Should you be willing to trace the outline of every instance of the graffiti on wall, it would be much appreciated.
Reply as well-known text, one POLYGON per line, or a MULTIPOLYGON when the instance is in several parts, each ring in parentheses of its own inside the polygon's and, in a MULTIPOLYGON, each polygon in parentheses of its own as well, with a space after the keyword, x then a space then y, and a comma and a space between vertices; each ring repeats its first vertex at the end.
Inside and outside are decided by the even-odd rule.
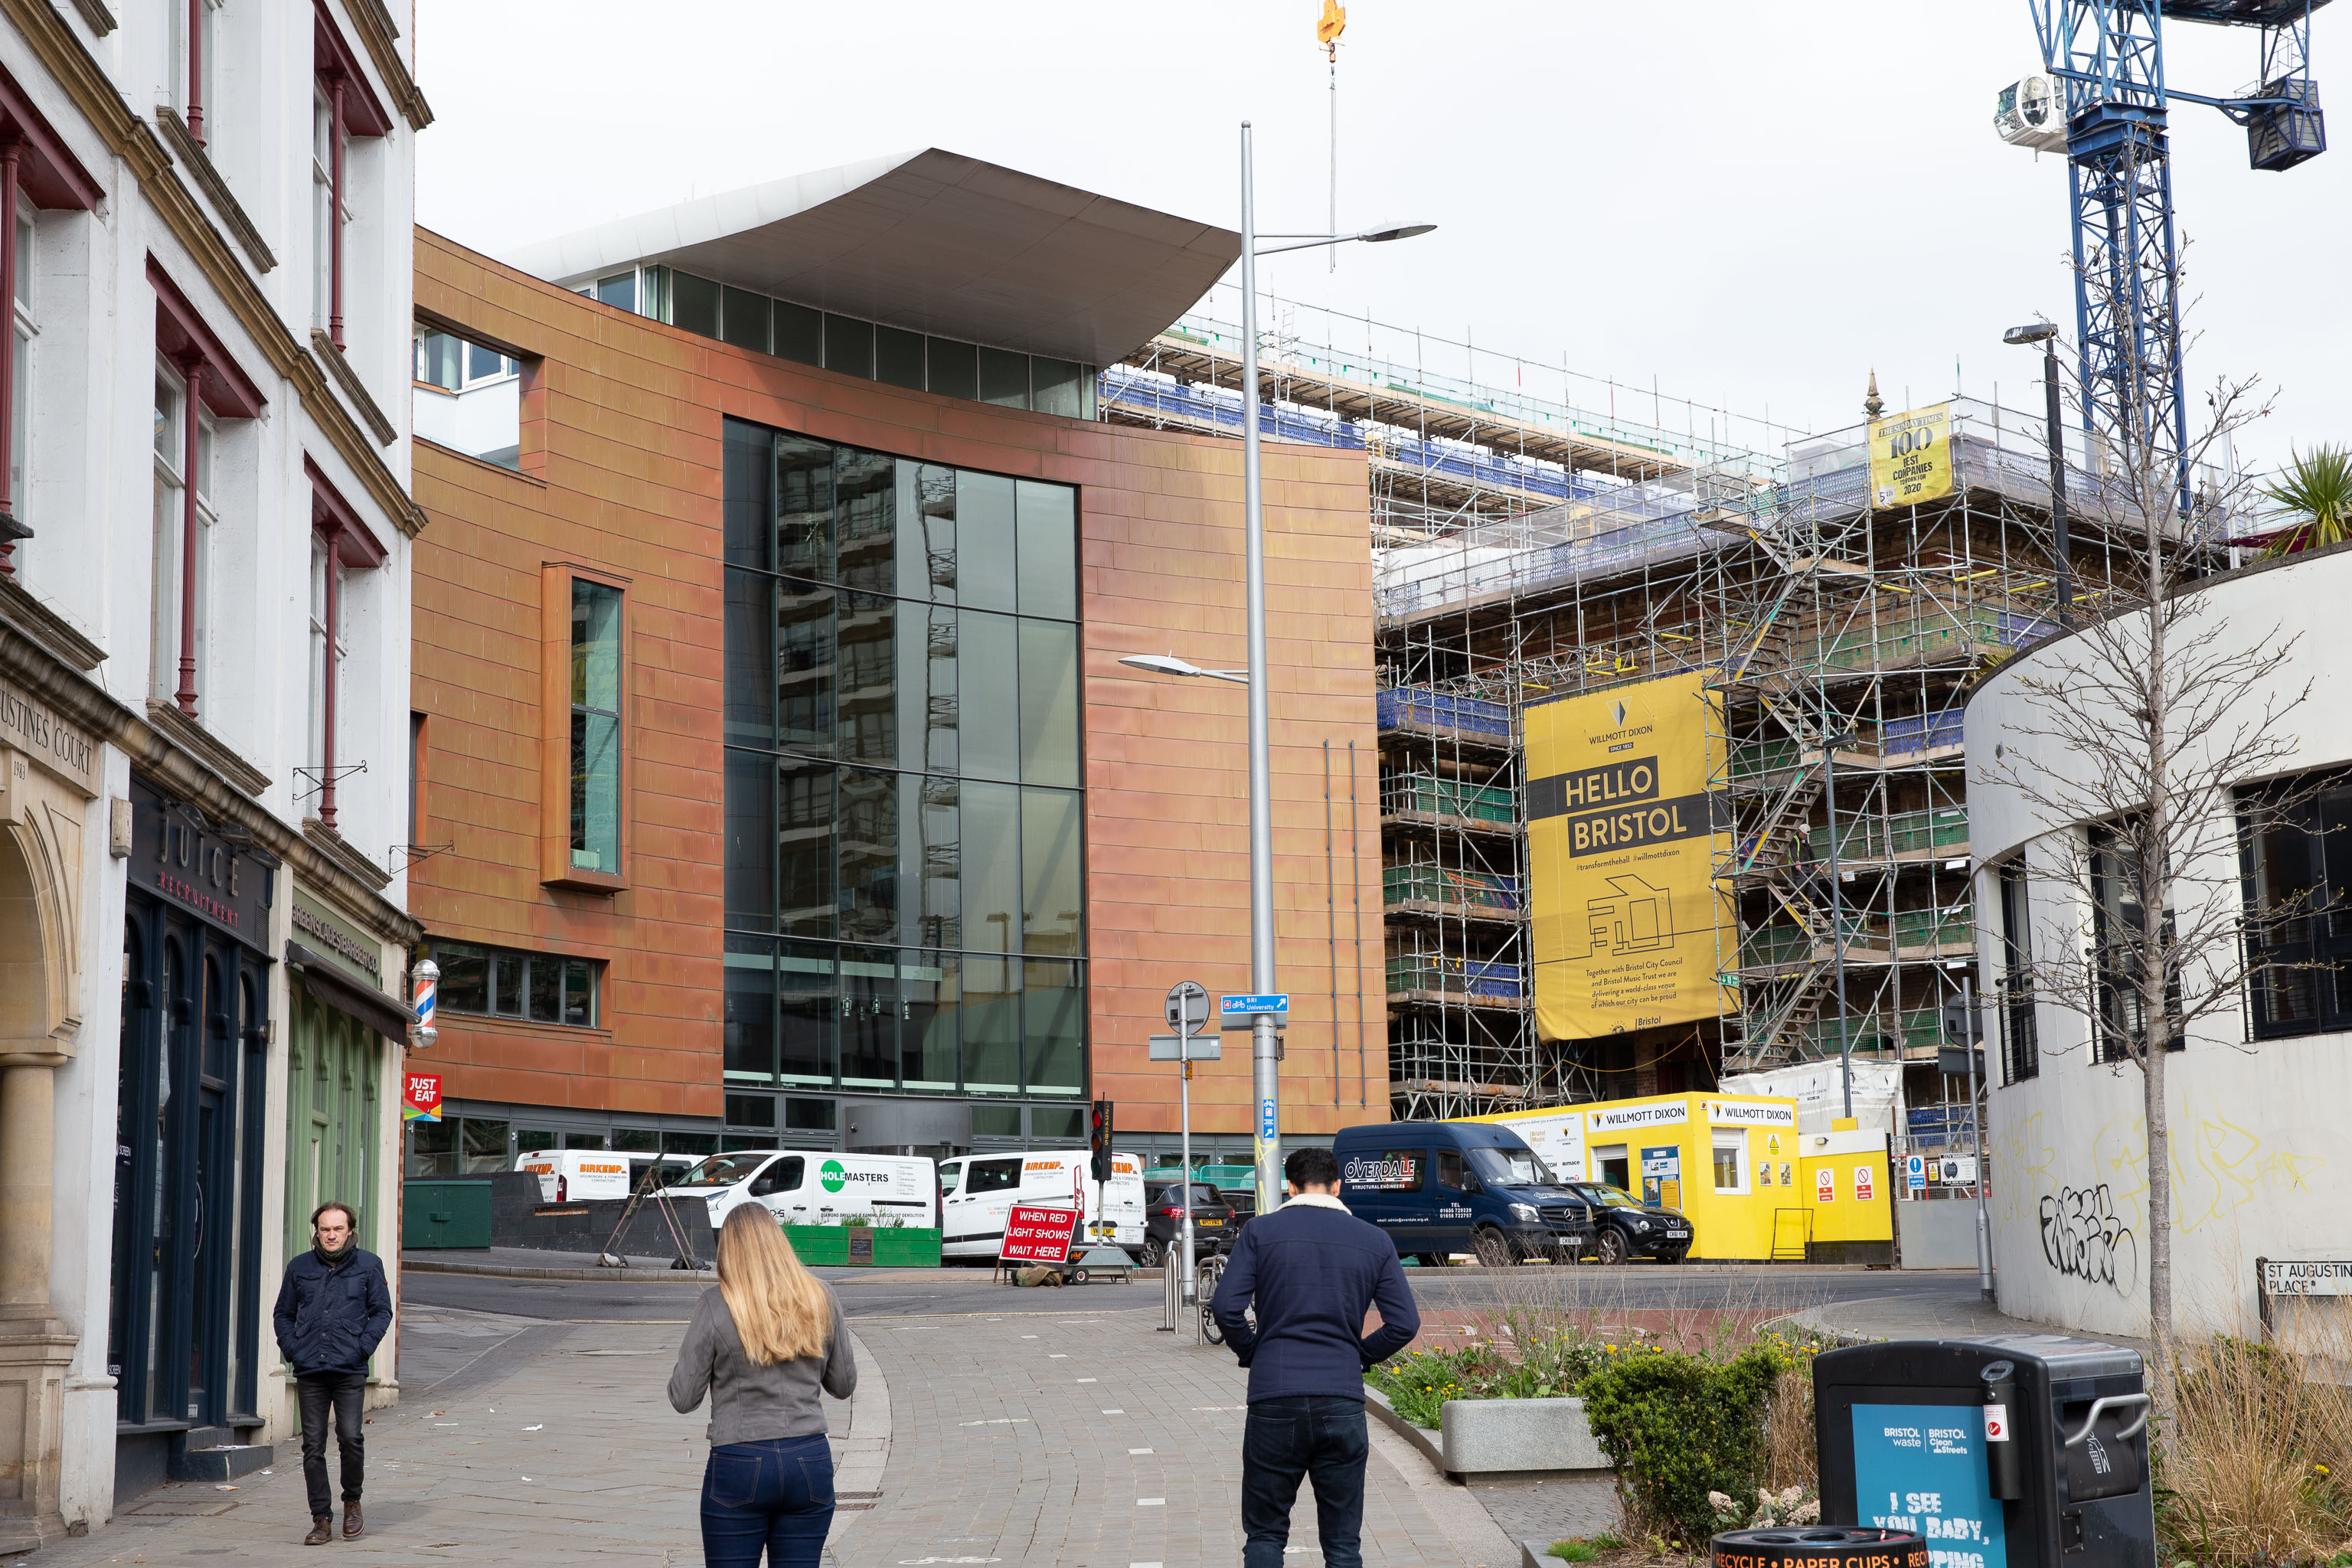
POLYGON ((2101 1184, 2088 1188, 2063 1186, 2041 1197, 2039 1205, 2040 1231, 2045 1260, 2063 1276, 2107 1286, 2127 1295, 2137 1287, 2139 1268, 2138 1246, 2135 1233, 2117 1214, 2109 1184, 2101 1184))

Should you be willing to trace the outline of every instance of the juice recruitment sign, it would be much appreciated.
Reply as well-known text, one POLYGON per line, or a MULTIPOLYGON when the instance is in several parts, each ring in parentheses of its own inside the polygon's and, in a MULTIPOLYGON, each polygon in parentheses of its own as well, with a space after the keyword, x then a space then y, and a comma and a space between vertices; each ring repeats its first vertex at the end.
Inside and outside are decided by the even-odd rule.
POLYGON ((1010 1209, 999 1255, 1000 1262, 1061 1264, 1066 1262, 1080 1216, 1076 1208, 1016 1205, 1010 1209))
POLYGON ((1717 931, 1732 931, 1727 889, 1713 879, 1713 838, 1727 808, 1710 788, 1710 746, 1720 745, 1719 700, 1694 673, 1531 705, 1525 713, 1532 931, 1538 1026, 1546 1039, 1578 1039, 1720 1016, 1733 1001, 1718 974, 1717 931))

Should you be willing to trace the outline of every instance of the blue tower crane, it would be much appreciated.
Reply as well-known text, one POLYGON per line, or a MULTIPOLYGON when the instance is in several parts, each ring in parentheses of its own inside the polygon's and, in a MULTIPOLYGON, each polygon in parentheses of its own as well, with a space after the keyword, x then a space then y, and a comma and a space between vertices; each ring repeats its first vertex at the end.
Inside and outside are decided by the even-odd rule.
POLYGON ((2007 141, 2066 153, 2085 431, 2111 450, 2173 462, 2183 512, 2188 508, 2187 416, 2177 293, 2179 273, 2168 140, 2168 111, 2172 100, 2213 107, 2247 130, 2252 167, 2281 172, 2325 151, 2324 123, 2315 85, 2308 74, 2311 14, 2327 0, 2029 0, 2048 79, 2003 89, 1994 121, 2007 141), (2246 27, 2259 32, 2260 78, 2253 89, 2230 98, 2201 95, 2169 87, 2165 74, 2161 28, 2167 20, 2246 27))

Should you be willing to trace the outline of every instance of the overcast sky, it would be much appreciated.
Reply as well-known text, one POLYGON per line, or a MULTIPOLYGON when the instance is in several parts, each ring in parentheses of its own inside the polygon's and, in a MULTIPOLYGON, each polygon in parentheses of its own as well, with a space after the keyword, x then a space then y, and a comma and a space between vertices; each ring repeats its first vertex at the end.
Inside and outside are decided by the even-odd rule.
MULTIPOLYGON (((2000 344, 2002 328, 2045 312, 2074 333, 2063 161, 2002 145, 1989 126, 1994 91, 2039 63, 2025 0, 1601 5, 1583 0, 1352 0, 1339 66, 1340 224, 1433 220, 1433 236, 1343 254, 1335 275, 1316 254, 1269 260, 1270 287, 1286 297, 1660 393, 1659 418, 1678 429, 1710 405, 1813 431, 1853 424, 1872 367, 1891 408, 1965 393, 2037 409, 2032 356, 2000 344)), ((425 226, 489 252, 620 216, 787 174, 932 144, 1189 216, 1237 226, 1237 122, 1255 121, 1261 227, 1315 230, 1326 218, 1329 69, 1312 36, 1321 0, 713 1, 658 7, 596 0, 417 0, 418 76, 438 118, 420 141, 418 214, 425 226)), ((2276 399, 2274 415, 2238 443, 2249 462, 2352 435, 2352 315, 2343 301, 2352 237, 2352 149, 2275 175, 2247 168, 2244 132, 2208 108, 2174 105, 2174 182, 2194 311, 2189 381, 2259 374, 2276 399)), ((2252 33, 2179 25, 2167 31, 2169 80, 2189 91, 2234 92, 2257 72, 2252 33)), ((2352 16, 2329 7, 2315 22, 2313 76, 2341 102, 2352 83, 2352 16)), ((1461 349, 1431 349, 1430 368, 1462 374, 1461 349)), ((1510 367, 1480 354, 1479 375, 1507 381, 1510 367)))

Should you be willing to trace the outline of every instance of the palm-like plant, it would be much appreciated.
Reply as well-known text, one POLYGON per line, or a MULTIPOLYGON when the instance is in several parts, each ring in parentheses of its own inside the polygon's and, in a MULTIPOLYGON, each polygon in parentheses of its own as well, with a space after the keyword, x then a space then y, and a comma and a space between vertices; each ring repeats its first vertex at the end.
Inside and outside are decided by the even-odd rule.
POLYGON ((2335 446, 2321 446, 2309 454, 2295 454, 2281 483, 2262 487, 2262 493, 2290 516, 2287 526, 2273 536, 2263 551, 2266 555, 2283 555, 2339 543, 2352 537, 2352 451, 2335 446))

